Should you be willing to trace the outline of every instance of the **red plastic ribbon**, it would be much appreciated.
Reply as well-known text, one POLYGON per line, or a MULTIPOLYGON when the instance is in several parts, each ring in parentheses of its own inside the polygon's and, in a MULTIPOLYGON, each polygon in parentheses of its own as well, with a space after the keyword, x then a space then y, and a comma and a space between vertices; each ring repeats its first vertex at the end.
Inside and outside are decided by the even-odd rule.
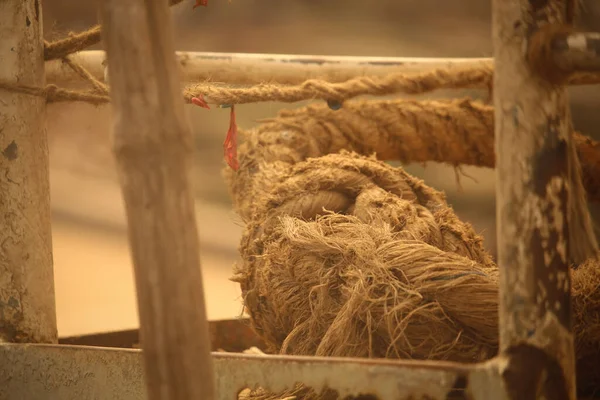
POLYGON ((230 115, 230 125, 227 134, 226 138, 223 145, 225 159, 228 165, 236 172, 239 168, 239 163, 237 157, 237 127, 235 115, 235 110, 234 105, 232 105, 230 115))
POLYGON ((208 4, 208 0, 196 0, 196 4, 193 7, 193 9, 198 8, 196 7, 202 6, 206 7, 208 4))
MULTIPOLYGON (((226 138, 223 144, 224 157, 228 165, 236 172, 239 168, 239 164, 237 156, 237 128, 234 105, 232 104, 230 114, 230 123, 226 138)), ((211 109, 204 99, 202 95, 198 97, 193 97, 190 102, 195 105, 207 109, 211 109)))
POLYGON ((193 104, 206 109, 210 109, 209 105, 207 103, 204 99, 202 95, 199 96, 201 97, 193 97, 191 100, 192 104, 193 104))

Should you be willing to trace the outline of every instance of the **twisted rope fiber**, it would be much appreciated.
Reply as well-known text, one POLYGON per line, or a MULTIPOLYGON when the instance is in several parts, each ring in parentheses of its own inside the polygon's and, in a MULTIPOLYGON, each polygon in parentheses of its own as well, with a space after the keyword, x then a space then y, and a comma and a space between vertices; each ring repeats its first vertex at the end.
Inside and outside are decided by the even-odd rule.
POLYGON ((61 59, 69 55, 85 49, 100 42, 101 40, 101 25, 97 25, 83 32, 77 33, 71 33, 65 38, 51 42, 45 43, 44 50, 44 59, 47 61, 57 59, 61 59))
MULTIPOLYGON (((239 174, 250 176, 234 181, 235 185, 249 185, 255 182, 260 187, 266 183, 251 177, 262 162, 296 163, 314 157, 335 153, 345 149, 367 156, 376 153, 378 158, 384 160, 399 160, 405 164, 431 161, 447 163, 453 165, 470 165, 494 168, 495 164, 494 141, 494 108, 469 99, 463 100, 416 101, 412 100, 364 100, 347 102, 342 109, 335 111, 320 103, 293 110, 282 110, 276 118, 263 120, 261 125, 249 132, 242 132, 246 138, 239 151, 252 154, 241 161, 239 174)), ((582 179, 589 201, 600 201, 600 143, 578 133, 573 134, 582 166, 582 179)), ((239 186, 233 188, 234 200, 242 214, 251 213, 252 189, 239 186)))
MULTIPOLYGON (((353 101, 337 112, 319 104, 283 113, 245 133, 246 139, 239 151, 241 168, 236 172, 225 168, 235 208, 246 224, 240 247, 242 261, 233 278, 241 287, 245 306, 253 327, 269 346, 268 351, 283 354, 449 360, 467 362, 489 359, 496 353, 498 340, 498 271, 472 227, 458 219, 441 194, 399 168, 392 167, 368 155, 380 150, 392 159, 443 159, 448 151, 459 159, 470 157, 475 162, 493 165, 493 114, 490 107, 467 101, 423 102, 397 101, 353 101), (461 115, 475 113, 464 127, 461 115)), ((600 374, 592 366, 600 357, 600 271, 598 261, 591 258, 572 271, 572 292, 579 389, 600 389, 600 374)), ((309 398, 322 398, 303 386, 281 394, 254 391, 250 399, 275 399, 294 394, 309 398)))
MULTIPOLYGON (((481 239, 470 225, 459 220, 444 200, 444 196, 398 168, 393 168, 373 158, 343 151, 298 162, 262 161, 259 157, 252 176, 229 172, 230 186, 235 198, 243 197, 236 188, 253 187, 245 194, 253 196, 252 204, 236 205, 246 224, 240 247, 242 264, 237 267, 233 280, 240 283, 245 306, 255 330, 269 346, 269 352, 301 355, 433 359, 472 362, 491 358, 497 351, 498 270, 483 247, 481 239), (253 184, 239 183, 252 178, 253 184)), ((591 288, 600 287, 600 267, 589 261, 573 272, 573 299, 575 306, 575 326, 580 386, 598 385, 600 380, 593 370, 583 370, 600 355, 600 337, 594 334, 600 327, 600 298, 594 297, 591 288)), ((246 147, 240 159, 259 156, 246 147)))
MULTIPOLYGON (((67 56, 83 50, 100 42, 101 40, 101 25, 96 25, 85 31, 77 33, 69 33, 68 37, 54 41, 45 43, 44 52, 44 58, 46 61, 65 58, 67 56)), ((171 6, 181 3, 184 0, 168 0, 171 6)))
POLYGON ((97 94, 93 92, 76 91, 64 89, 56 86, 57 85, 48 85, 45 87, 39 87, 24 85, 17 85, 0 81, 0 89, 3 89, 18 93, 36 96, 44 98, 48 103, 59 102, 71 102, 80 101, 95 105, 103 104, 109 101, 109 96, 97 94))
MULTIPOLYGON (((246 88, 231 88, 205 83, 188 86, 184 91, 185 102, 190 103, 192 97, 203 96, 208 97, 211 101, 222 104, 238 104, 263 101, 271 101, 292 102, 315 99, 332 100, 342 102, 353 97, 364 95, 385 95, 401 93, 420 94, 443 88, 491 88, 493 69, 485 64, 475 68, 457 68, 441 69, 414 75, 394 74, 379 78, 360 77, 340 83, 331 83, 320 80, 309 80, 300 85, 294 86, 271 85, 267 84, 246 88)), ((42 96, 49 102, 82 101, 96 105, 111 101, 106 95, 108 88, 94 78, 80 66, 69 60, 70 66, 81 76, 91 82, 100 96, 94 96, 88 92, 59 89, 55 87, 37 88, 6 82, 0 82, 0 88, 26 94, 42 96)), ((101 39, 101 26, 97 25, 81 33, 70 33, 67 38, 45 43, 44 52, 45 60, 61 59, 66 60, 67 56, 98 43, 101 39)), ((568 79, 568 83, 575 85, 600 83, 600 74, 587 72, 575 74, 568 79)), ((170 5, 180 4, 183 0, 169 0, 170 5)))
MULTIPOLYGON (((350 355, 477 360, 489 358, 497 346, 497 271, 471 227, 459 221, 441 195, 399 169, 394 169, 371 158, 345 152, 310 159, 288 146, 251 146, 261 142, 250 133, 241 161, 249 167, 237 174, 227 171, 238 209, 247 223, 242 246, 243 263, 235 279, 241 283, 247 308, 251 310, 252 322, 261 335, 268 338, 274 349, 282 352, 333 355, 350 355), (256 196, 252 205, 241 203, 236 188, 256 196)), ((573 283, 578 355, 587 353, 589 358, 578 358, 578 370, 583 365, 581 380, 593 375, 594 360, 598 360, 598 300, 588 295, 600 287, 598 269, 585 262, 574 274, 573 283)), ((315 98, 341 101, 361 94, 387 94, 380 81, 351 82, 355 83, 345 95, 339 86, 321 87, 319 81, 272 91, 272 95, 290 99, 308 93, 315 98)), ((341 129, 342 136, 304 138, 293 132, 294 121, 287 120, 284 131, 269 131, 275 141, 304 145, 303 152, 319 157, 320 146, 331 149, 344 148, 343 141, 349 142, 347 130, 341 129)), ((55 87, 42 88, 20 87, 16 90, 52 101, 108 101, 108 96, 97 94, 104 90, 92 82, 96 93, 82 92, 66 93, 55 87)), ((260 93, 243 94, 237 89, 210 87, 230 99, 219 103, 249 102, 254 95, 261 101, 260 93)), ((478 78, 467 85, 486 87, 492 81, 490 69, 487 78, 478 78)), ((579 80, 598 81, 597 73, 576 76, 571 82, 579 80)), ((409 89, 429 91, 437 88, 404 83, 409 89)), ((321 121, 326 133, 339 122, 321 121)), ((211 94, 191 90, 185 95, 203 94, 212 100, 211 94)), ((437 157, 447 157, 441 150, 437 157)))
MULTIPOLYGON (((287 102, 288 103, 318 99, 336 101, 341 103, 352 98, 365 95, 376 96, 386 96, 400 93, 414 95, 428 93, 435 90, 457 88, 465 89, 484 88, 488 89, 492 88, 493 68, 485 64, 476 68, 455 67, 434 69, 430 71, 409 74, 403 73, 394 73, 381 77, 357 77, 343 82, 333 83, 317 79, 310 79, 299 85, 262 84, 244 88, 235 88, 206 83, 188 85, 184 90, 184 97, 188 103, 192 97, 198 97, 202 96, 210 102, 220 104, 240 104, 269 101, 287 102)), ((588 74, 584 75, 574 75, 569 83, 574 84, 599 82, 600 74, 588 74)))
MULTIPOLYGON (((366 150, 378 153, 381 159, 402 161, 406 163, 432 161, 489 167, 494 167, 493 138, 493 107, 466 100, 456 101, 400 101, 377 101, 347 102, 342 110, 334 111, 323 105, 315 105, 293 111, 283 111, 279 117, 259 129, 279 131, 285 126, 300 127, 300 131, 311 131, 316 135, 315 127, 327 127, 326 135, 346 136, 335 132, 343 128, 361 136, 343 144, 366 155, 366 150), (371 145, 374 140, 387 144, 375 146, 371 145)), ((82 67, 66 58, 66 62, 78 73, 92 84, 95 90, 86 92, 63 89, 52 85, 42 88, 0 82, 0 88, 43 97, 49 102, 70 101, 82 101, 97 105, 110 101, 107 85, 98 81, 82 67)), ((591 201, 600 201, 600 144, 576 132, 574 136, 582 164, 583 182, 591 201)), ((439 75, 435 72, 425 73, 425 84, 418 83, 416 79, 404 79, 405 88, 413 93, 419 90, 432 90, 435 84, 440 82, 439 75)), ((319 82, 323 88, 333 84, 319 82)), ((357 82, 348 82, 349 87, 357 82)), ((464 82, 470 79, 468 74, 464 82)), ((334 84, 339 88, 342 84, 334 84)))
MULTIPOLYGON (((340 83, 332 83, 322 80, 309 80, 300 85, 291 86, 263 84, 246 88, 234 88, 204 83, 189 85, 184 90, 184 100, 190 104, 193 97, 204 97, 209 102, 219 104, 240 104, 265 101, 294 102, 317 99, 343 101, 355 97, 366 95, 388 95, 401 93, 408 94, 421 94, 445 88, 461 88, 488 87, 491 83, 492 74, 490 68, 484 66, 479 69, 437 69, 421 73, 411 74, 393 74, 383 77, 359 77, 340 83)), ((87 101, 86 95, 78 96, 76 91, 69 91, 68 97, 62 92, 46 98, 48 102, 65 101, 87 101)), ((14 85, 16 92, 20 85, 14 85)), ((8 85, 4 83, 5 88, 10 89, 8 85)), ((111 100, 106 96, 106 102, 111 100)))
POLYGON ((109 88, 105 83, 101 82, 94 77, 91 73, 78 63, 74 62, 68 55, 61 60, 65 63, 82 78, 90 83, 94 88, 96 92, 102 95, 109 96, 109 88))
POLYGON ((437 69, 421 73, 411 74, 396 73, 381 77, 357 77, 341 83, 332 83, 322 80, 312 79, 295 86, 287 86, 272 84, 265 84, 244 88, 235 88, 221 87, 210 84, 196 84, 187 87, 184 92, 184 98, 189 99, 203 95, 212 102, 220 104, 240 104, 267 101, 294 102, 316 99, 343 101, 357 96, 366 95, 382 96, 401 93, 408 94, 421 94, 444 88, 462 88, 487 87, 491 85, 492 69, 484 65, 479 69, 467 68, 437 69))
MULTIPOLYGON (((183 92, 185 102, 190 104, 193 97, 203 97, 209 102, 219 104, 242 104, 267 101, 294 102, 319 99, 336 101, 340 103, 352 98, 365 95, 380 96, 396 94, 422 94, 442 89, 456 88, 491 88, 493 69, 484 65, 480 68, 460 68, 438 69, 421 73, 411 74, 394 73, 384 77, 357 77, 344 82, 332 83, 322 80, 309 80, 299 85, 285 85, 265 84, 242 88, 235 88, 206 83, 188 85, 183 92)), ((96 99, 89 100, 85 92, 68 90, 64 90, 47 97, 47 102, 76 101, 89 102, 96 105, 103 103, 96 99)), ((600 74, 586 74, 581 76, 577 75, 569 82, 573 84, 587 84, 600 83, 600 74)), ((20 85, 3 82, 3 88, 24 93, 20 85)), ((109 96, 102 102, 110 102, 109 96)))

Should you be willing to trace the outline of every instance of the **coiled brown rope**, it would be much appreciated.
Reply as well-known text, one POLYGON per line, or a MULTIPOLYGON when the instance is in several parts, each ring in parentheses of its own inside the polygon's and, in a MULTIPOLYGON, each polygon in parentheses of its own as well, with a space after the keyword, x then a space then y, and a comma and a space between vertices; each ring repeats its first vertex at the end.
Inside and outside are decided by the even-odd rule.
MULTIPOLYGON (((257 157, 248 146, 240 151, 242 164, 254 169, 254 174, 228 172, 237 209, 244 218, 246 225, 240 248, 242 260, 233 279, 241 285, 245 306, 255 330, 270 346, 269 351, 283 354, 451 360, 465 362, 478 361, 494 357, 497 347, 498 271, 470 225, 460 221, 444 200, 444 196, 403 171, 371 158, 344 151, 296 162, 256 159, 253 166, 245 159, 257 157), (248 201, 238 201, 245 196, 252 196, 248 201)), ((589 261, 573 272, 576 341, 580 388, 600 388, 600 378, 594 370, 586 370, 600 355, 600 263, 589 261)))
MULTIPOLYGON (((469 165, 491 167, 495 166, 494 141, 494 115, 492 107, 470 100, 430 101, 396 100, 365 100, 347 102, 342 109, 335 111, 324 105, 316 104, 294 110, 284 110, 275 118, 266 120, 251 132, 246 132, 246 139, 239 150, 247 155, 242 159, 239 174, 249 176, 235 181, 233 190, 235 203, 241 211, 250 210, 249 203, 253 197, 251 189, 238 186, 257 183, 260 188, 272 178, 253 176, 263 162, 297 163, 311 157, 317 157, 346 149, 365 155, 376 153, 378 158, 384 160, 398 160, 406 164, 433 161, 457 165, 469 165)), ((583 181, 589 201, 600 201, 600 143, 576 132, 574 137, 581 162, 583 181)))
POLYGON ((309 160, 280 171, 269 191, 255 197, 256 212, 247 227, 241 246, 244 265, 236 279, 241 283, 245 301, 255 327, 273 348, 283 353, 340 356, 434 358, 469 361, 486 359, 494 355, 496 330, 495 311, 497 274, 489 257, 483 249, 481 240, 468 225, 460 222, 444 201, 443 196, 405 173, 374 160, 343 152, 309 160), (482 296, 477 304, 464 308, 461 299, 470 298, 473 289, 482 296))
MULTIPOLYGON (((352 101, 336 112, 320 104, 282 113, 247 133, 239 152, 241 166, 237 172, 226 169, 235 208, 247 224, 240 248, 242 260, 233 279, 241 284, 245 306, 256 331, 270 346, 271 352, 306 355, 378 357, 478 361, 494 356, 497 346, 498 272, 471 226, 460 221, 439 193, 402 171, 367 156, 375 152, 383 157, 407 162, 436 160, 494 166, 492 107, 469 101, 423 102, 397 100, 393 101, 352 101)), ((600 359, 600 262, 590 259, 572 272, 579 389, 600 389, 600 374, 589 367, 600 359)), ((579 135, 577 140, 584 150, 598 145, 579 135)), ((316 395, 304 387, 285 392, 311 397, 316 395)), ((279 397, 260 390, 249 397, 270 399, 279 397)))

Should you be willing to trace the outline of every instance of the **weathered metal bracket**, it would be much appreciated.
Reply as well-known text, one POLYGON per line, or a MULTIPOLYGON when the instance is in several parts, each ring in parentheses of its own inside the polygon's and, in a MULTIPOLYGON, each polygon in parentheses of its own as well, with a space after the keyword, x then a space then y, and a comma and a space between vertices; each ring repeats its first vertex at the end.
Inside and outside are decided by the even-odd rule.
MULTIPOLYGON (((225 400, 237 399, 238 394, 242 389, 261 387, 270 391, 277 392, 292 388, 299 382, 318 391, 324 388, 335 390, 341 398, 352 395, 369 395, 381 399, 483 399, 490 400, 506 398, 499 372, 501 363, 495 360, 482 364, 466 365, 444 362, 428 362, 286 356, 263 356, 220 353, 212 353, 216 382, 217 398, 225 400)), ((0 399, 52 400, 99 399, 144 400, 146 396, 141 350, 58 345, 20 344, 1 344, 0 349, 0 399)))

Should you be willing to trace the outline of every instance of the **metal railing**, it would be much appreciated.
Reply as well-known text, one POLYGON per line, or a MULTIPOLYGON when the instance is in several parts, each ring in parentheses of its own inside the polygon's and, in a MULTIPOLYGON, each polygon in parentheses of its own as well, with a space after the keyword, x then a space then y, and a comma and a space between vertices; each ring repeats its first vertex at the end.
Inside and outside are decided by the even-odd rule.
MULTIPOLYGON (((317 390, 327 387, 342 396, 364 394, 386 399, 411 398, 533 399, 538 398, 574 399, 576 395, 573 340, 571 329, 569 264, 596 251, 595 239, 588 233, 589 215, 576 196, 581 185, 570 135, 570 120, 564 79, 574 71, 598 71, 598 34, 572 33, 572 1, 493 0, 494 61, 494 102, 496 117, 497 201, 500 283, 500 355, 485 363, 467 365, 439 362, 419 362, 280 356, 210 355, 192 204, 186 170, 191 135, 184 119, 167 4, 160 0, 107 0, 102 4, 103 30, 111 76, 111 99, 116 116, 115 147, 128 217, 138 296, 143 351, 56 345, 56 319, 54 310, 48 186, 48 159, 44 125, 44 98, 2 91, 0 101, 0 143, 3 147, 0 212, 2 216, 0 268, 0 335, 5 344, 0 345, 0 398, 14 399, 126 398, 139 399, 231 399, 243 388, 260 386, 275 392, 302 383, 317 390)), ((45 78, 40 2, 36 0, 8 0, 0 3, 0 24, 8 36, 0 38, 0 78, 41 86, 45 78)), ((355 58, 326 58, 312 67, 303 59, 305 75, 290 72, 290 56, 232 57, 232 72, 238 62, 274 66, 255 78, 237 74, 239 83, 251 83, 271 73, 288 82, 326 74, 327 68, 347 71, 347 76, 396 69, 422 69, 432 67, 432 60, 362 60, 355 58), (287 71, 278 68, 285 57, 287 71)), ((56 79, 64 76, 57 62, 48 66, 48 75, 56 79)), ((95 75, 103 74, 102 61, 94 60, 95 75)), ((88 53, 79 57, 100 57, 102 53, 88 53)), ((460 60, 463 64, 490 60, 460 60)), ((205 73, 199 67, 191 78, 205 73)), ((456 60, 433 61, 446 64, 456 60)))

